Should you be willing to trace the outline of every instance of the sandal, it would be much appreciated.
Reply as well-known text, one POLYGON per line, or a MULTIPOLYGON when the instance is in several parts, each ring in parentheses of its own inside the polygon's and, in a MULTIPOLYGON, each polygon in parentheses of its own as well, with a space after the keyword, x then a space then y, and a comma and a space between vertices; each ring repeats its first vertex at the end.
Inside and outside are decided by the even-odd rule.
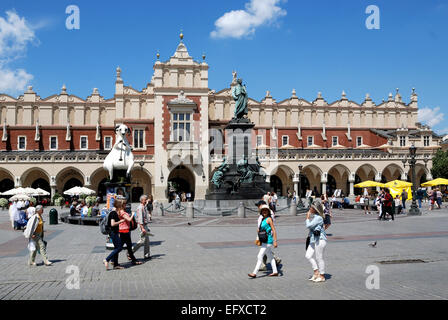
POLYGON ((249 274, 247 275, 251 278, 256 278, 256 275, 254 274, 249 274))
POLYGON ((107 271, 108 269, 108 264, 107 260, 103 260, 103 264, 105 265, 106 269, 107 271))

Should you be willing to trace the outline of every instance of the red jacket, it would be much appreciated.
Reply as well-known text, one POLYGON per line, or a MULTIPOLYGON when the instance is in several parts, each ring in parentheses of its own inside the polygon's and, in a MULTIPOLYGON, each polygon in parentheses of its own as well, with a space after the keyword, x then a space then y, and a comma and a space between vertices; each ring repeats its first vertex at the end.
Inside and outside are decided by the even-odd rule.
POLYGON ((386 192, 384 199, 384 204, 387 208, 388 207, 392 206, 392 200, 393 200, 391 195, 389 195, 391 194, 386 192))

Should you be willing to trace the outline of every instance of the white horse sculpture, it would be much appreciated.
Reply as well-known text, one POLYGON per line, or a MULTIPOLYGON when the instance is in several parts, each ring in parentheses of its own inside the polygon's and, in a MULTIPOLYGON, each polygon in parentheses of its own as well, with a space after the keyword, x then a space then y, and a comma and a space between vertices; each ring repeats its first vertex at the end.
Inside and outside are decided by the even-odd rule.
POLYGON ((130 130, 125 124, 120 124, 115 127, 115 131, 116 135, 115 143, 111 151, 106 158, 104 162, 103 166, 109 173, 110 180, 114 179, 113 178, 113 170, 115 169, 122 170, 127 169, 126 177, 129 177, 131 171, 134 164, 134 157, 132 153, 132 148, 129 143, 126 137, 126 134, 130 134, 130 130))

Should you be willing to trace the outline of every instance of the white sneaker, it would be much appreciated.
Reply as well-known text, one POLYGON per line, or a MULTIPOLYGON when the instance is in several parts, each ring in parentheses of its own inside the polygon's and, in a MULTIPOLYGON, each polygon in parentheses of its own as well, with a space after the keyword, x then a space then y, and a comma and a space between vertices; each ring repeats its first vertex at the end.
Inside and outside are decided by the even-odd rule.
POLYGON ((316 279, 316 275, 314 275, 307 280, 311 281, 315 281, 316 279))
POLYGON ((326 281, 325 278, 319 277, 318 277, 314 280, 312 281, 315 282, 325 282, 326 281))

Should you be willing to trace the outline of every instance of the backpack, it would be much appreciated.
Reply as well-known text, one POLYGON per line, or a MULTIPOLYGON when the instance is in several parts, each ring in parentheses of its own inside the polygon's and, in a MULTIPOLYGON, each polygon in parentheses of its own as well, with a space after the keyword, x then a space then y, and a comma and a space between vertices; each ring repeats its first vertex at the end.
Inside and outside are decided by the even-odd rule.
POLYGON ((105 217, 104 217, 100 220, 99 225, 101 233, 105 235, 109 235, 111 231, 111 226, 109 223, 109 216, 112 211, 111 211, 107 213, 105 217))

